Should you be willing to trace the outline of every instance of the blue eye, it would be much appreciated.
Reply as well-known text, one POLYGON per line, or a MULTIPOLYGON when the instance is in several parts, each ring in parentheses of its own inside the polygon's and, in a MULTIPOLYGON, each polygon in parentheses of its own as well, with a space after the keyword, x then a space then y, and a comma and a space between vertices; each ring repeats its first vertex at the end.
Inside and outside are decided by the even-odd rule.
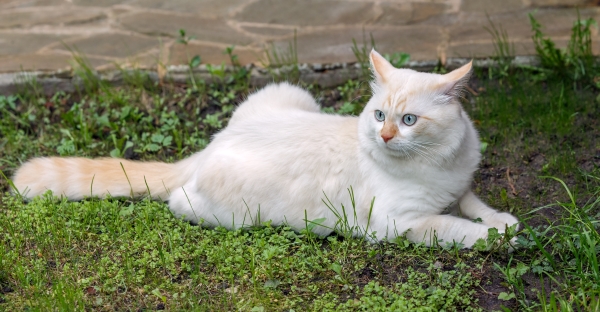
POLYGON ((375 118, 376 120, 381 122, 385 120, 385 115, 382 111, 378 110, 375 110, 374 115, 375 113, 375 118))
POLYGON ((417 120, 417 116, 416 116, 412 114, 407 114, 403 116, 403 121, 407 126, 411 126, 415 124, 417 120))

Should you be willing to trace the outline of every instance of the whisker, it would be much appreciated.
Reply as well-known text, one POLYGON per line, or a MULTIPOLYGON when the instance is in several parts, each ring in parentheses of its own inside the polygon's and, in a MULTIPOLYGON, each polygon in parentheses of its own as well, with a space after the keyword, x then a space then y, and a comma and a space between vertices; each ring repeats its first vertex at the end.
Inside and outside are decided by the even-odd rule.
POLYGON ((432 163, 435 162, 438 166, 442 167, 441 165, 428 155, 422 151, 419 150, 413 146, 409 144, 406 144, 406 147, 418 154, 428 161, 431 165, 435 165, 432 163))

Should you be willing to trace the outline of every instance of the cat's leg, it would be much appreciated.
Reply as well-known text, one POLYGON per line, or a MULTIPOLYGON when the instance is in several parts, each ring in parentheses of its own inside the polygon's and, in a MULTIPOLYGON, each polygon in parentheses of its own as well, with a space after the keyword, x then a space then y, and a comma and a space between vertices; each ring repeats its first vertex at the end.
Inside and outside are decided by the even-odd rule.
POLYGON ((202 217, 199 212, 206 206, 206 202, 201 195, 197 194, 189 183, 172 191, 168 200, 169 208, 176 217, 182 217, 186 220, 196 224, 202 221, 202 217))
POLYGON ((195 224, 201 223, 202 226, 213 227, 221 226, 231 230, 244 227, 248 225, 251 218, 244 213, 234 215, 231 208, 220 205, 212 200, 210 196, 207 196, 192 182, 172 191, 168 200, 169 210, 177 217, 184 217, 184 219, 195 224))
POLYGON ((182 217, 186 220, 196 224, 202 223, 203 226, 213 227, 220 226, 230 229, 237 228, 232 222, 231 213, 226 213, 227 209, 221 209, 198 189, 193 183, 189 183, 180 188, 173 190, 169 197, 168 203, 170 211, 177 217, 182 217))
POLYGON ((455 242, 461 243, 468 248, 472 247, 479 238, 487 239, 489 226, 482 224, 473 222, 469 220, 449 215, 415 215, 413 216, 405 216, 403 219, 408 217, 409 221, 403 221, 401 227, 405 232, 407 229, 406 235, 409 240, 415 242, 423 242, 429 246, 433 244, 436 239, 442 244, 455 242))
POLYGON ((483 203, 473 192, 469 190, 460 198, 458 203, 461 215, 471 219, 481 218, 484 225, 496 228, 502 234, 505 230, 506 226, 511 226, 518 223, 518 219, 512 215, 508 213, 499 212, 483 203))

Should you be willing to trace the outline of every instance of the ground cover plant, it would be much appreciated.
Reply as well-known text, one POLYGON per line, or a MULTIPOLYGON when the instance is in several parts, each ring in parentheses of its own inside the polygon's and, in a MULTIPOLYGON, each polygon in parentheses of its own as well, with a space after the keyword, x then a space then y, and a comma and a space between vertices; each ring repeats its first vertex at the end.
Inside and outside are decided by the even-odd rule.
MULTIPOLYGON (((600 205, 600 106, 597 64, 591 60, 587 38, 592 22, 577 21, 574 26, 572 43, 565 52, 546 42, 540 25, 532 22, 538 53, 565 57, 549 59, 538 68, 510 67, 511 53, 500 54, 502 66, 476 70, 463 105, 481 133, 483 160, 474 182, 474 191, 493 207, 513 213, 523 221, 514 252, 492 243, 500 237, 491 232, 490 240, 468 250, 442 245, 430 248, 399 238, 390 242, 372 244, 343 234, 320 238, 310 232, 319 220, 307 220, 306 230, 298 233, 286 227, 271 227, 268 220, 247 229, 235 231, 202 228, 174 218, 164 203, 144 199, 112 198, 71 202, 49 195, 27 203, 8 193, 10 177, 21 162, 36 156, 49 155, 124 158, 173 162, 207 146, 211 135, 223 128, 235 107, 251 89, 247 74, 239 65, 229 74, 214 67, 215 84, 196 80, 187 85, 154 83, 142 73, 126 73, 124 86, 107 86, 97 79, 81 58, 78 73, 84 82, 77 93, 42 95, 33 80, 24 92, 0 98, 0 190, 4 193, 0 202, 0 309, 8 311, 89 310, 117 310, 368 311, 538 310, 549 311, 600 311, 599 227, 600 205)), ((319 98, 324 110, 331 113, 356 114, 368 98, 367 82, 351 80, 336 88, 306 87, 319 98)), ((202 60, 190 55, 190 68, 202 60)), ((499 47, 507 45, 502 36, 498 36, 499 47)), ((234 49, 227 51, 234 61, 234 49)))

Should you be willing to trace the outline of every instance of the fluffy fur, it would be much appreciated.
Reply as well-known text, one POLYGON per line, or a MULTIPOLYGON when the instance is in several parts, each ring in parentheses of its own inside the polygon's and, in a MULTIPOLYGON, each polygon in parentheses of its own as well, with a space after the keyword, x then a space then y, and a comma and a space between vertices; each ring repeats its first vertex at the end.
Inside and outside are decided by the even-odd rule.
POLYGON ((461 242, 469 248, 477 239, 486 237, 490 226, 501 230, 519 221, 510 214, 497 212, 480 201, 470 190, 473 174, 480 160, 480 144, 477 133, 457 99, 470 73, 470 63, 446 75, 430 74, 395 68, 376 52, 372 50, 371 59, 375 79, 372 83, 373 95, 359 118, 321 113, 319 106, 308 92, 286 83, 270 85, 250 96, 235 112, 227 128, 217 134, 207 148, 182 161, 172 164, 153 162, 136 162, 118 159, 44 158, 31 159, 19 169, 14 178, 15 185, 29 199, 49 190, 77 201, 87 196, 138 196, 150 193, 153 198, 168 200, 170 208, 174 213, 192 222, 223 226, 231 229, 249 225, 260 217, 261 221, 271 220, 274 225, 286 223, 296 229, 305 228, 305 213, 309 220, 325 218, 324 226, 313 229, 320 234, 329 234, 338 219, 322 201, 325 194, 341 212, 341 204, 346 208, 350 224, 374 231, 378 240, 405 233, 411 241, 431 244, 434 237, 445 242, 461 242), (481 218, 484 222, 478 223, 452 215, 441 214, 447 207, 455 207, 467 218, 481 218), (416 123, 410 126, 402 121, 407 113, 417 117, 416 123), (354 190, 356 214, 351 211, 352 204, 348 192, 349 186, 354 190), (384 113, 386 120, 380 121, 374 117, 376 109, 384 113), (369 208, 375 198, 369 225, 369 208))

